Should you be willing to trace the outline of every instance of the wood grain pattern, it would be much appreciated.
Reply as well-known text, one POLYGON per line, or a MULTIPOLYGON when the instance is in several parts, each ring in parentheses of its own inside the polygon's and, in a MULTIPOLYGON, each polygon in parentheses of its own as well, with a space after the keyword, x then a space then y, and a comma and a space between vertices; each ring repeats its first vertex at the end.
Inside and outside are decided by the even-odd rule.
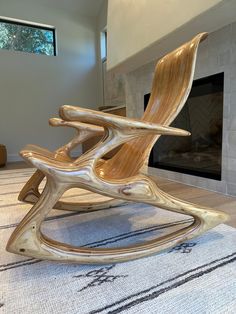
POLYGON ((178 199, 160 190, 154 178, 146 174, 147 161, 151 148, 160 135, 164 134, 168 135, 185 136, 190 135, 186 131, 173 128, 168 126, 177 115, 183 106, 189 94, 193 78, 197 49, 199 42, 206 37, 206 33, 198 35, 189 42, 162 58, 157 64, 150 101, 142 120, 135 120, 72 106, 64 106, 60 108, 60 116, 65 121, 93 124, 104 128, 104 137, 94 148, 73 161, 61 158, 56 158, 38 148, 27 147, 21 151, 21 156, 36 166, 48 179, 42 195, 12 234, 8 242, 7 249, 11 252, 43 259, 67 262, 92 263, 107 263, 124 261, 150 255, 199 235, 222 222, 226 221, 229 217, 225 213, 178 199), (144 203, 159 207, 167 210, 192 216, 194 220, 191 225, 166 236, 132 246, 127 247, 106 249, 76 247, 50 239, 41 232, 40 227, 44 219, 66 190, 75 187, 83 188, 93 192, 119 200, 144 203), (121 150, 111 159, 105 162, 101 159, 105 154, 123 143, 121 150))

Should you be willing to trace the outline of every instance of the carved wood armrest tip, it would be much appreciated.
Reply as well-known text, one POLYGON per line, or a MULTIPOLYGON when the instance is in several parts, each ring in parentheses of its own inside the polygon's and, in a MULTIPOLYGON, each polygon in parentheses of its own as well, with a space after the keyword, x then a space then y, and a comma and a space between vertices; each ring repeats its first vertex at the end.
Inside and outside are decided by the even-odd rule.
POLYGON ((55 125, 55 127, 59 126, 63 126, 64 122, 62 119, 56 118, 50 118, 49 121, 49 125, 54 127, 55 125))

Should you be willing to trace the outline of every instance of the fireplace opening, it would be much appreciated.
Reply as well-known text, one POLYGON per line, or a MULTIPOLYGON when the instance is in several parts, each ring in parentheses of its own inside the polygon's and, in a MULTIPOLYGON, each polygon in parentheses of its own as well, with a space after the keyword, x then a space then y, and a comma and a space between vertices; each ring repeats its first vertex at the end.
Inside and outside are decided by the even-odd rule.
MULTIPOLYGON (((193 81, 192 89, 186 103, 181 111, 170 126, 187 130, 192 134, 188 137, 161 136, 154 146, 150 155, 149 166, 192 175, 209 178, 217 180, 221 180, 222 144, 223 107, 223 95, 224 73, 220 73, 193 81)), ((144 95, 144 109, 147 106, 150 94, 144 95)))

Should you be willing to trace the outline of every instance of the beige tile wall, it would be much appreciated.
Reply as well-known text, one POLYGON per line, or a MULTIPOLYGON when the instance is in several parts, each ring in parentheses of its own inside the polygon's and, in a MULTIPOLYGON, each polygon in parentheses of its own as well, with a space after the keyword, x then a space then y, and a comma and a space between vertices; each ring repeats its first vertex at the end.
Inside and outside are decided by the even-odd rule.
MULTIPOLYGON (((224 89, 224 101, 223 124, 223 141, 222 164, 222 180, 218 181, 159 169, 150 169, 151 172, 166 178, 215 191, 231 195, 236 195, 236 22, 210 34, 209 36, 200 46, 197 59, 195 74, 195 79, 207 76, 221 72, 225 72, 224 89)), ((141 117, 143 113, 143 95, 150 92, 156 60, 136 70, 129 73, 124 76, 125 84, 125 94, 127 110, 128 117, 141 117)))

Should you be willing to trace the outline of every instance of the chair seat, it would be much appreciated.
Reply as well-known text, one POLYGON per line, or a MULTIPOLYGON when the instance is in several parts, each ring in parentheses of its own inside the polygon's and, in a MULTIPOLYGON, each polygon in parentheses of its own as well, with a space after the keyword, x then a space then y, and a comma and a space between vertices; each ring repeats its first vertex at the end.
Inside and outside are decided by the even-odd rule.
POLYGON ((64 154, 63 154, 56 152, 52 152, 49 150, 45 148, 35 145, 33 145, 29 144, 31 145, 27 145, 20 151, 20 155, 26 160, 35 165, 36 161, 41 163, 46 165, 54 162, 59 165, 61 164, 63 165, 66 163, 69 167, 69 164, 73 161, 69 157, 64 154))
MULTIPOLYGON (((49 150, 36 145, 27 145, 22 151, 21 149, 20 155, 26 160, 37 168, 44 172, 45 170, 47 173, 47 169, 51 169, 60 171, 61 170, 68 173, 78 170, 79 164, 80 163, 76 163, 65 155, 58 154, 49 150)), ((107 174, 107 170, 112 160, 104 161, 106 160, 101 159, 98 163, 96 168, 96 172, 99 177, 103 179, 113 179, 122 180, 123 175, 127 180, 127 174, 121 164, 113 162, 113 171, 109 171, 109 176, 104 174, 107 174)), ((132 176, 137 173, 132 172, 132 176)))

